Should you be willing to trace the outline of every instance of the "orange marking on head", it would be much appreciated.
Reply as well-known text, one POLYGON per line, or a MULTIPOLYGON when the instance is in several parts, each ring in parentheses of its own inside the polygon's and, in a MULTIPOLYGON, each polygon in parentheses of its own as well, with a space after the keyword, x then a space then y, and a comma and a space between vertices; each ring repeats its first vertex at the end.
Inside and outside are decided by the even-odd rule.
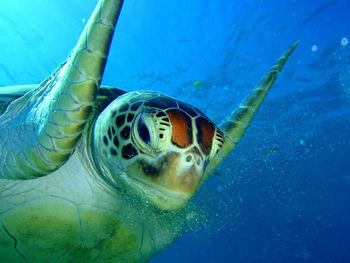
POLYGON ((200 129, 200 134, 201 138, 198 138, 198 141, 201 146, 203 152, 207 155, 209 155, 211 150, 212 144, 213 139, 215 131, 215 127, 212 123, 207 120, 203 118, 200 118, 199 125, 198 129, 200 129))
POLYGON ((182 148, 188 147, 188 146, 192 144, 192 124, 190 118, 183 112, 179 110, 170 110, 168 111, 167 112, 168 116, 172 124, 172 142, 176 144, 178 146, 182 148))

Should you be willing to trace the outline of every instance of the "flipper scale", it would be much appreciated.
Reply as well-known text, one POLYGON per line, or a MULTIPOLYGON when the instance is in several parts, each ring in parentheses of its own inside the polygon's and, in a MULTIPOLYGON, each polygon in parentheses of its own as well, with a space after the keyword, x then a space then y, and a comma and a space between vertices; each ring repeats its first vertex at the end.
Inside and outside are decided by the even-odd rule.
POLYGON ((288 59, 296 48, 299 42, 295 42, 290 47, 276 62, 262 78, 259 83, 243 101, 237 110, 233 111, 218 127, 223 131, 225 139, 218 154, 212 161, 207 171, 208 176, 223 160, 235 147, 242 137, 249 126, 255 115, 275 81, 288 59))
POLYGON ((2 131, 0 138, 5 150, 1 155, 13 155, 16 151, 16 168, 10 167, 5 163, 0 168, 0 177, 17 179, 30 178, 46 175, 60 167, 69 157, 75 148, 95 103, 117 20, 122 6, 123 0, 100 0, 82 33, 75 47, 64 64, 59 67, 50 77, 33 90, 29 91, 26 95, 7 106, 7 112, 1 116, 0 121, 2 131), (24 132, 17 131, 13 133, 14 129, 22 129, 24 132), (9 141, 6 137, 13 138, 9 141), (32 128, 30 123, 34 123, 32 128))

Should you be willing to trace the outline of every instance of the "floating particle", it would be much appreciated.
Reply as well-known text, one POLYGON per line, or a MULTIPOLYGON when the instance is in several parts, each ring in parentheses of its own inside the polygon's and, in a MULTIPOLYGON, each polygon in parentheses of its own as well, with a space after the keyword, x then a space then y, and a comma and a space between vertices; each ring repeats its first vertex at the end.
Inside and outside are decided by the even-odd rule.
POLYGON ((312 53, 313 52, 316 52, 318 50, 318 46, 317 45, 313 45, 311 48, 312 53))
POLYGON ((304 145, 303 146, 305 145, 305 141, 302 139, 299 140, 300 145, 304 145))
POLYGON ((341 39, 340 45, 341 43, 341 46, 346 46, 350 43, 349 42, 348 38, 344 37, 341 39))
POLYGON ((82 18, 82 22, 85 23, 86 21, 86 19, 84 18, 82 18))

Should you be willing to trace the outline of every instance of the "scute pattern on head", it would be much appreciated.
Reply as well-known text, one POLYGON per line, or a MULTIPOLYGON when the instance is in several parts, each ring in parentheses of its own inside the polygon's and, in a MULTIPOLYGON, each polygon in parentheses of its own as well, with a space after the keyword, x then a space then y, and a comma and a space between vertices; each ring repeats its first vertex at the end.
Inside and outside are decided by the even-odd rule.
POLYGON ((123 184, 130 189, 163 209, 174 209, 184 206, 197 189, 201 182, 206 168, 211 158, 215 155, 222 144, 222 133, 200 110, 185 103, 155 92, 145 91, 133 91, 119 97, 108 106, 97 119, 95 125, 95 133, 98 146, 94 153, 99 159, 96 163, 105 179, 113 185, 123 184))
POLYGON ((184 112, 180 110, 168 110, 167 113, 170 119, 172 126, 172 143, 176 145, 181 148, 185 148, 190 146, 193 142, 192 129, 192 122, 190 117, 184 112))
POLYGON ((130 159, 136 156, 138 153, 137 149, 131 144, 130 143, 128 144, 124 146, 123 145, 122 152, 122 157, 126 160, 130 159))
MULTIPOLYGON (((132 136, 133 126, 143 112, 149 114, 156 124, 157 139, 164 142, 167 140, 168 131, 171 127, 171 142, 178 147, 183 148, 191 147, 196 141, 202 153, 209 156, 213 142, 218 151, 223 141, 222 132, 218 130, 214 124, 198 109, 178 100, 164 96, 156 92, 142 91, 133 93, 123 96, 128 99, 122 99, 121 103, 111 111, 109 125, 107 133, 103 138, 103 144, 109 148, 108 152, 114 156, 122 156, 125 161, 133 158, 138 155, 139 150, 134 147, 135 143, 132 136)), ((140 133, 146 143, 149 143, 151 135, 145 125, 139 120, 138 122, 140 133)))
MULTIPOLYGON (((145 107, 154 107, 164 111, 163 113, 169 117, 173 128, 172 131, 172 142, 178 146, 182 148, 188 147, 193 144, 192 131, 192 127, 194 127, 198 130, 197 135, 197 141, 200 145, 203 152, 209 155, 212 144, 212 141, 216 130, 215 126, 201 111, 194 107, 186 103, 170 98, 162 96, 164 97, 157 97, 145 102, 145 107), (204 138, 201 138, 203 134, 204 138)), ((218 130, 219 135, 219 139, 218 144, 222 145, 223 139, 222 132, 218 130)))
POLYGON ((109 156, 112 157, 122 156, 123 158, 127 160, 132 158, 138 154, 137 150, 130 142, 132 124, 138 109, 134 112, 135 107, 131 108, 131 104, 127 103, 124 103, 116 109, 111 112, 109 126, 107 130, 107 134, 103 136, 103 144, 109 148, 109 156), (121 146, 121 142, 125 142, 121 146))
POLYGON ((199 116, 196 120, 196 127, 198 128, 197 139, 198 142, 201 147, 202 151, 207 155, 210 154, 211 147, 213 138, 215 134, 215 126, 204 118, 199 116))

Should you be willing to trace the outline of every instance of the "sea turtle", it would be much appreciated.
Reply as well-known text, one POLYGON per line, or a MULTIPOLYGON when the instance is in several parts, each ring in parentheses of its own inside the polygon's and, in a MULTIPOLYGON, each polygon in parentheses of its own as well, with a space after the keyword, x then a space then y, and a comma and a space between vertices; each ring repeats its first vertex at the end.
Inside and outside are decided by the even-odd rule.
POLYGON ((220 126, 216 126, 198 109, 175 99, 150 91, 140 91, 126 92, 115 88, 99 87, 113 34, 123 1, 119 0, 99 0, 97 5, 69 58, 39 85, 5 87, 0 89, 0 127, 0 244, 0 262, 144 262, 166 248, 180 236, 184 220, 182 211, 202 183, 237 144, 289 56, 297 45, 292 45, 270 70, 237 110, 232 113, 220 126))

